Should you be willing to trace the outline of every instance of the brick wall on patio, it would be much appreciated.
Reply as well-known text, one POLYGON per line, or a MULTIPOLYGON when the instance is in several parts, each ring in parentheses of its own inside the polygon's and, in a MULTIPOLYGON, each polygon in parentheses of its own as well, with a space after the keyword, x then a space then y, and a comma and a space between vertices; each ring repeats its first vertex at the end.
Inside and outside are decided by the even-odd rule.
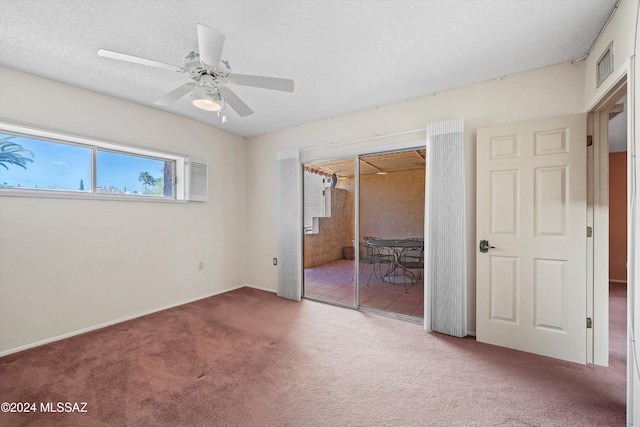
POLYGON ((304 234, 304 269, 343 258, 342 250, 344 246, 352 246, 354 237, 354 193, 345 189, 327 187, 325 191, 326 202, 326 217, 317 217, 313 218, 315 234, 304 234))
POLYGON ((369 174, 360 176, 360 236, 374 236, 382 238, 397 238, 420 237, 424 235, 425 178, 425 168, 414 169, 414 170, 391 172, 385 175, 369 174))

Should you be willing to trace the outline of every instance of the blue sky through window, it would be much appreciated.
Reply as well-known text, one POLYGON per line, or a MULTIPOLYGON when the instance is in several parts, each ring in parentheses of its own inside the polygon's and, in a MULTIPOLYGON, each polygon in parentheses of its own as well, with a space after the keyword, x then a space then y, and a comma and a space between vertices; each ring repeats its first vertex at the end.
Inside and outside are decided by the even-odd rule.
MULTIPOLYGON (((19 153, 25 157, 34 161, 26 164, 26 169, 16 165, 7 164, 8 170, 0 165, 0 186, 7 187, 18 187, 30 189, 50 189, 79 191, 82 185, 85 191, 91 191, 91 149, 86 147, 38 140, 16 136, 9 140, 19 145, 33 153, 19 153)), ((144 189, 143 184, 138 179, 141 172, 147 172, 156 179, 163 177, 164 161, 125 154, 97 150, 97 186, 104 188, 114 188, 124 193, 142 193, 144 189)), ((0 133, 0 139, 12 136, 0 133)))
POLYGON ((144 188, 139 178, 141 172, 147 172, 155 179, 163 178, 164 161, 105 151, 97 151, 97 186, 100 188, 115 188, 123 192, 138 193, 143 193, 144 188))

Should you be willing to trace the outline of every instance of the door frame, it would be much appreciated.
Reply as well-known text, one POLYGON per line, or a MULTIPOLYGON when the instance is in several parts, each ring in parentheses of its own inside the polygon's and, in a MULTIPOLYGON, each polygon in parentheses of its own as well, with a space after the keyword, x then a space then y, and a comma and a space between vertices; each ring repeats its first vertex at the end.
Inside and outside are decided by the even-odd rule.
MULTIPOLYGON (((593 145, 588 148, 588 225, 594 230, 592 239, 588 240, 588 289, 587 316, 594 320, 593 328, 587 330, 587 362, 603 366, 608 366, 609 356, 609 273, 609 183, 608 130, 609 112, 612 106, 623 96, 628 92, 626 75, 623 75, 588 113, 587 134, 593 137, 593 145)), ((628 153, 627 162, 631 159, 628 153)))
MULTIPOLYGON (((590 101, 585 103, 585 112, 594 114, 599 113, 617 99, 618 93, 626 85, 627 104, 628 108, 627 133, 627 142, 628 146, 627 155, 627 197, 629 213, 627 221, 627 245, 628 249, 627 264, 627 370, 626 398, 627 424, 632 426, 636 410, 634 406, 634 395, 640 395, 640 376, 636 377, 634 370, 634 339, 629 332, 640 328, 639 320, 635 315, 637 303, 640 309, 640 301, 635 292, 636 264, 638 240, 636 236, 637 212, 635 199, 633 195, 634 189, 637 185, 635 151, 636 153, 635 112, 635 72, 634 57, 628 60, 599 88, 595 97, 590 101)), ((606 309, 608 314, 608 275, 607 273, 606 290, 606 298, 601 296, 605 294, 603 282, 599 286, 593 282, 588 283, 593 297, 591 306, 594 313, 606 309)), ((593 363, 598 364, 595 357, 602 358, 602 343, 608 343, 608 320, 607 322, 607 337, 603 336, 602 330, 595 329, 598 324, 594 323, 592 353, 594 357, 593 363)), ((601 260, 593 259, 592 263, 588 266, 588 270, 592 272, 599 271, 601 275, 603 270, 608 272, 608 259, 606 267, 601 260)), ((601 216, 597 222, 593 221, 594 237, 598 235, 598 230, 608 229, 608 210, 605 224, 601 216)), ((608 184, 604 190, 601 180, 597 180, 598 185, 592 185, 593 197, 597 190, 602 198, 603 189, 608 198, 608 184)), ((608 240, 604 242, 608 255, 608 240)), ((596 164, 601 168, 603 159, 596 164)), ((599 150, 605 149, 600 146, 599 150)))

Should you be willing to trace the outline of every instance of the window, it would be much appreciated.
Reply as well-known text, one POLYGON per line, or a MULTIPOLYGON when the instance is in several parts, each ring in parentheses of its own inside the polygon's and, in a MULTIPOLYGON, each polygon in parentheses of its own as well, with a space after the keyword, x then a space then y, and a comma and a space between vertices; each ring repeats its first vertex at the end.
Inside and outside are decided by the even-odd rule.
POLYGON ((92 152, 91 148, 67 144, 38 140, 16 135, 0 133, 0 188, 15 188, 49 190, 82 191, 91 191, 91 162, 92 152))
MULTIPOLYGON (((131 198, 141 198, 161 200, 185 200, 189 195, 188 186, 192 180, 185 179, 192 163, 188 157, 110 143, 0 123, 0 192, 4 195, 48 194, 73 195, 131 198)), ((205 197, 198 200, 206 200, 206 173, 198 185, 204 185, 205 197)), ((206 168, 206 162, 200 161, 192 165, 206 168)))
POLYGON ((175 162, 109 151, 97 150, 96 165, 96 192, 100 194, 116 194, 173 197, 173 171, 175 162))

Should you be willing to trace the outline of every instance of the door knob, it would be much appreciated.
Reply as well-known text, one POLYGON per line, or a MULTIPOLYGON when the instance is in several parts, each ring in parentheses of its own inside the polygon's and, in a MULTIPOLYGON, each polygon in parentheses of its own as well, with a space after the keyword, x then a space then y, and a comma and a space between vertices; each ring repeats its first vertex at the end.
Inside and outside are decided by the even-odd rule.
POLYGON ((487 253, 490 248, 492 249, 496 247, 492 246, 490 246, 488 240, 481 240, 479 244, 479 249, 481 253, 487 253))

